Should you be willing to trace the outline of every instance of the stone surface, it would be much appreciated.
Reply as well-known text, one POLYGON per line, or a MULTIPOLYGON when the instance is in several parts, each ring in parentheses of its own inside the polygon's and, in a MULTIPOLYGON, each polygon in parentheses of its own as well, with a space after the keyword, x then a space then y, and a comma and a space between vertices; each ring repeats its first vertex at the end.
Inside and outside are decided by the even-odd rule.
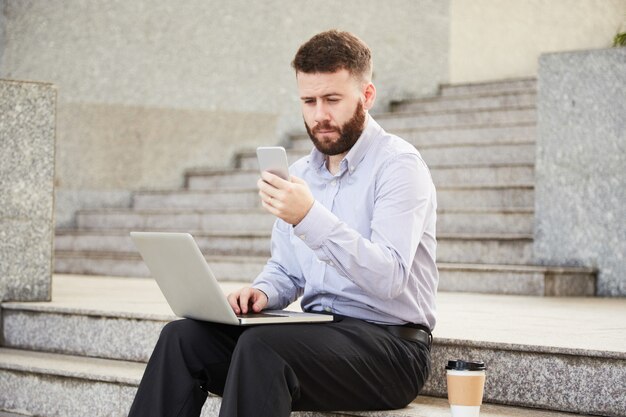
POLYGON ((2 66, 3 56, 5 47, 6 37, 6 24, 5 9, 6 3, 5 5, 5 0, 0 0, 0 67, 2 66))
MULTIPOLYGON (((130 362, 113 361, 58 355, 34 353, 3 349, 0 364, 0 408, 13 411, 10 413, 0 412, 1 417, 16 417, 36 414, 44 417, 79 416, 126 416, 134 397, 139 380, 143 371, 143 365, 130 362), (114 377, 103 378, 106 374, 114 377), (36 391, 36 396, 30 395, 36 391)), ((374 417, 440 417, 449 416, 449 406, 445 399, 420 396, 404 409, 367 412, 334 412, 330 413, 310 412, 293 412, 291 417, 346 417, 351 416, 374 417)), ((481 415, 489 417, 565 417, 571 414, 488 404, 481 406, 481 415)), ((221 401, 219 397, 210 395, 205 403, 201 417, 217 417, 221 401)))
MULTIPOLYGON (((143 365, 130 362, 111 361, 80 357, 34 353, 3 349, 0 366, 0 408, 12 410, 21 414, 49 416, 87 415, 94 416, 125 416, 133 400, 137 385, 143 371, 143 365), (77 400, 83 396, 89 396, 88 400, 83 402, 77 400), (36 397, 28 396, 33 392, 39 393, 36 397)), ((293 412, 292 417, 343 417, 352 416, 375 417, 449 417, 449 406, 445 399, 421 395, 404 409, 367 412, 337 412, 333 413, 301 412, 293 412)), ((484 403, 481 408, 481 415, 490 417, 565 417, 573 414, 484 403)), ((217 417, 220 404, 220 398, 210 395, 202 411, 202 417, 217 417)))
POLYGON ((52 267, 53 211, 54 198, 53 193, 55 165, 55 127, 56 89, 50 84, 0 80, 0 300, 43 300, 49 298, 52 267))
MULTIPOLYGON (((440 293, 438 297, 439 320, 434 333, 433 372, 425 393, 429 395, 445 396, 443 369, 446 359, 461 357, 486 360, 488 367, 486 401, 619 417, 626 401, 621 382, 626 378, 626 328, 622 318, 626 313, 626 301, 620 299, 580 298, 568 299, 440 293), (572 311, 576 311, 576 320, 572 320, 572 311)), ((16 348, 45 349, 76 354, 119 356, 145 362, 161 324, 175 318, 152 280, 63 276, 58 274, 55 278, 54 300, 47 303, 4 303, 6 343, 16 348), (88 348, 82 338, 95 341, 88 348)), ((85 381, 129 386, 128 398, 132 398, 132 388, 138 381, 143 369, 140 363, 104 360, 56 355, 53 362, 45 353, 0 350, 0 368, 8 372, 0 372, 0 379, 12 378, 6 387, 40 383, 51 391, 42 401, 73 405, 65 395, 66 389, 52 386, 55 376, 68 381, 67 391, 76 392, 85 381)), ((362 415, 405 416, 420 416, 420 400, 407 409, 391 413, 362 415)), ((121 394, 104 385, 101 392, 112 399, 121 394)), ((239 287, 242 283, 223 283, 225 294, 239 287)), ((27 396, 21 393, 10 397, 11 402, 27 396)), ((110 404, 102 398, 102 410, 110 404)))
POLYGON ((537 148, 534 258, 544 264, 597 267, 599 271, 597 293, 606 296, 626 295, 626 182, 626 92, 626 48, 543 55, 540 61, 538 107, 538 131, 537 148))
POLYGON ((598 356, 579 356, 574 354, 537 351, 530 349, 520 349, 515 346, 490 346, 483 344, 472 345, 467 342, 439 340, 433 351, 433 371, 424 391, 426 395, 444 396, 446 392, 445 379, 445 365, 449 359, 462 358, 469 360, 483 360, 487 365, 487 374, 484 397, 484 401, 515 405, 531 405, 537 408, 568 411, 598 415, 621 417, 626 407, 626 395, 623 382, 626 378, 626 357, 624 353, 614 358, 598 356))

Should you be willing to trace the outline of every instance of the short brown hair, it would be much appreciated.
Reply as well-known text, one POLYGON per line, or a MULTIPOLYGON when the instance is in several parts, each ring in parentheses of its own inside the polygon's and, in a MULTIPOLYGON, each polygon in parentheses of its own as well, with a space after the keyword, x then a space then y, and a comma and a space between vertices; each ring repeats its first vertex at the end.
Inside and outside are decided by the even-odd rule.
POLYGON ((292 65, 296 72, 309 73, 332 73, 344 69, 348 70, 351 75, 362 80, 370 81, 372 72, 372 60, 370 48, 360 39, 351 33, 335 30, 330 30, 318 34, 314 36, 299 48, 293 60, 292 65))

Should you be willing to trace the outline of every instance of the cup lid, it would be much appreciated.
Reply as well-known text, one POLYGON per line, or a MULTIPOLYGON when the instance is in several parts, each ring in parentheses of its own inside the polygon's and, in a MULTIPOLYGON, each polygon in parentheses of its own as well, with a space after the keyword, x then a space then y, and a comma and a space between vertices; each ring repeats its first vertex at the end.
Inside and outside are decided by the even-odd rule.
POLYGON ((455 360, 449 360, 447 366, 444 368, 447 370, 470 371, 482 371, 486 369, 485 363, 481 361, 466 361, 459 359, 455 360))

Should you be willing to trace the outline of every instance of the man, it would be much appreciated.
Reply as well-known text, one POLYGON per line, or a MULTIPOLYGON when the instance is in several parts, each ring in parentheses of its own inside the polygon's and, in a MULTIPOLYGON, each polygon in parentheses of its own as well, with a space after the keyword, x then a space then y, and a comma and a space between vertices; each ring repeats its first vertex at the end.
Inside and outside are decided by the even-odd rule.
POLYGON ((320 324, 284 324, 245 328, 188 320, 175 321, 165 326, 146 370, 130 413, 134 416, 198 416, 209 391, 223 396, 220 417, 287 417, 292 410, 365 410, 403 408, 416 397, 430 373, 430 332, 435 324, 435 297, 438 280, 435 258, 436 193, 427 167, 413 145, 385 132, 368 114, 376 99, 376 90, 371 81, 372 67, 370 48, 352 34, 333 30, 318 34, 300 47, 293 61, 306 129, 316 148, 291 167, 291 182, 264 171, 258 185, 263 207, 278 217, 272 232, 272 257, 252 285, 227 296, 236 314, 282 308, 302 296, 301 307, 307 311, 335 314, 335 322, 320 324))

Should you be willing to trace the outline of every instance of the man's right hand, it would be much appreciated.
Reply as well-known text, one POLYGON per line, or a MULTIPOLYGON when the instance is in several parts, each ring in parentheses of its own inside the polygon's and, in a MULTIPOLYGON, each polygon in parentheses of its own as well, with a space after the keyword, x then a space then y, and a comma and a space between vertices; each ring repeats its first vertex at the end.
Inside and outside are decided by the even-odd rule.
POLYGON ((262 291, 252 287, 244 287, 228 295, 227 299, 235 314, 247 314, 251 309, 255 314, 260 312, 268 305, 268 296, 262 291))

